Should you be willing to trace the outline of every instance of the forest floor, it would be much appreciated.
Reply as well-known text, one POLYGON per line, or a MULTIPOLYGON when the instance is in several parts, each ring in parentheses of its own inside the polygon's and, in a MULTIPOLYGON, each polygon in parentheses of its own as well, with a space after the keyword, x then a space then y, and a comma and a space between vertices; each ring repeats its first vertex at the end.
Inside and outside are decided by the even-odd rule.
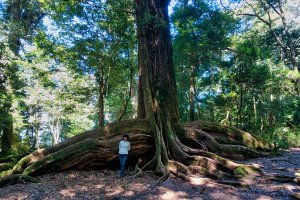
MULTIPOLYGON (((288 183, 277 181, 273 181, 265 177, 257 177, 245 180, 247 186, 236 186, 220 184, 212 180, 197 178, 191 182, 181 180, 173 177, 155 186, 158 177, 150 173, 145 173, 141 176, 134 179, 129 175, 122 178, 117 178, 117 170, 104 170, 102 171, 68 171, 59 173, 44 175, 39 177, 40 183, 20 183, 13 185, 8 185, 0 189, 0 199, 10 200, 15 199, 30 199, 34 200, 43 199, 140 199, 142 200, 151 199, 155 200, 160 199, 166 199, 175 200, 180 199, 215 200, 219 199, 226 200, 228 199, 233 200, 268 200, 293 199, 291 194, 296 193, 300 193, 300 185, 293 183, 288 183)), ((268 175, 274 175, 295 176, 296 171, 300 169, 300 148, 295 148, 286 151, 282 156, 277 156, 267 157, 245 161, 243 163, 260 165, 264 173, 268 175)))

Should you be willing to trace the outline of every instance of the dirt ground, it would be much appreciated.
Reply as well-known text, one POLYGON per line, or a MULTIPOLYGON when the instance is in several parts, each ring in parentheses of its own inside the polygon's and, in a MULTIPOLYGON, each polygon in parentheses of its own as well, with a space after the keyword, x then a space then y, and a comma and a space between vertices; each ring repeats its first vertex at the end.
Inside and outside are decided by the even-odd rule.
MULTIPOLYGON (((201 200, 215 200, 219 199, 226 200, 267 200, 296 199, 291 195, 300 193, 300 186, 295 183, 287 183, 283 181, 274 181, 264 177, 257 177, 252 179, 246 180, 246 186, 236 186, 220 184, 214 181, 201 178, 196 178, 190 182, 181 180, 173 177, 155 186, 158 177, 150 173, 145 172, 142 176, 138 177, 133 180, 132 176, 128 175, 122 178, 117 178, 117 171, 107 170, 102 171, 70 171, 53 174, 44 175, 39 177, 40 183, 19 183, 14 185, 10 185, 0 188, 0 199, 10 200, 21 199, 39 200, 40 199, 118 199, 155 200, 159 199, 166 200, 188 199, 201 200)), ((287 151, 284 155, 275 157, 268 157, 250 160, 243 162, 243 163, 260 165, 266 175, 274 175, 295 176, 295 173, 300 170, 300 148, 295 148, 287 151)))

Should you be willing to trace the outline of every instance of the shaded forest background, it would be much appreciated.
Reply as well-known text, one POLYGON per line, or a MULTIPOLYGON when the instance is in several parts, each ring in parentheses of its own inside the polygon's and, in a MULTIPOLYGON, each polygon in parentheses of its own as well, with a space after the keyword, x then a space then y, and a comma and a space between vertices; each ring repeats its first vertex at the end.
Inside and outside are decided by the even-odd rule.
MULTIPOLYGON (((135 118, 137 111, 137 89, 138 79, 137 42, 133 1, 127 0, 48 1, 44 0, 5 0, 0 3, 0 124, 1 152, 18 154, 29 150, 53 145, 86 130, 94 129, 115 121, 135 118)), ((237 127, 252 133, 263 140, 274 142, 277 147, 284 148, 300 145, 300 82, 299 67, 300 29, 299 2, 295 0, 256 0, 224 2, 199 0, 171 1, 171 28, 173 47, 173 57, 177 81, 180 117, 183 122, 205 120, 237 127)))

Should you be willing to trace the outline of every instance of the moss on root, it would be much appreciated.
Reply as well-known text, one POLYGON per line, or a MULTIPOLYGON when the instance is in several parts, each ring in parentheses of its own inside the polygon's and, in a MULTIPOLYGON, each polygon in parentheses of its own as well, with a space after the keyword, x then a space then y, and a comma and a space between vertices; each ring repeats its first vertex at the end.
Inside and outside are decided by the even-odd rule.
POLYGON ((4 163, 0 164, 0 175, 2 171, 5 171, 11 169, 15 166, 16 162, 11 162, 7 163, 4 163))
POLYGON ((257 167, 250 165, 239 165, 239 166, 235 168, 234 173, 236 177, 241 178, 248 176, 261 174, 261 169, 257 167))
POLYGON ((263 150, 270 150, 274 149, 274 145, 270 143, 266 143, 259 140, 254 137, 249 133, 241 130, 237 128, 220 124, 212 122, 204 121, 196 121, 189 123, 185 124, 185 127, 189 128, 192 127, 203 130, 204 131, 210 133, 211 136, 215 138, 215 140, 219 142, 220 143, 226 144, 241 145, 254 149, 263 150))
MULTIPOLYGON (((139 158, 143 155, 147 155, 149 161, 154 154, 153 150, 155 145, 152 133, 155 130, 149 131, 149 122, 142 120, 138 125, 133 126, 133 121, 119 123, 115 123, 98 131, 89 131, 57 145, 46 149, 40 149, 24 157, 17 162, 12 169, 8 169, 14 164, 8 165, 7 170, 0 173, 0 185, 11 182, 16 182, 20 180, 31 181, 36 180, 30 176, 70 169, 90 169, 89 166, 98 166, 105 167, 110 166, 117 158, 117 149, 118 143, 122 136, 122 133, 115 133, 114 130, 118 132, 122 130, 130 130, 129 134, 131 139, 132 148, 130 153, 132 157, 139 158), (105 132, 110 134, 100 136, 99 134, 105 132)), ((222 180, 228 178, 239 178, 255 174, 259 174, 260 170, 256 167, 238 164, 228 159, 223 157, 222 146, 215 141, 213 145, 219 145, 220 151, 220 155, 204 150, 191 148, 182 142, 173 134, 168 145, 172 146, 172 156, 164 155, 160 158, 168 158, 167 163, 159 162, 159 170, 157 167, 157 160, 153 159, 148 163, 141 167, 142 171, 146 165, 151 166, 157 171, 162 172, 164 179, 171 173, 187 180, 192 176, 207 176, 216 179, 222 180)), ((227 145, 227 154, 238 154, 237 150, 241 153, 247 150, 248 154, 243 155, 255 154, 255 151, 249 151, 244 147, 231 145, 227 145)), ((204 143, 207 141, 201 141, 204 143)))

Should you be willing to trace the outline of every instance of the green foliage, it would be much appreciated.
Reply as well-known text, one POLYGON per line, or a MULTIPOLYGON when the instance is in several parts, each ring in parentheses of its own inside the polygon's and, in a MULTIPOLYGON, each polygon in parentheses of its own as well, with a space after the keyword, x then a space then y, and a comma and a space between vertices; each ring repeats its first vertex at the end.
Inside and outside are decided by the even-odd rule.
POLYGON ((244 177, 249 174, 248 173, 241 165, 241 167, 237 167, 234 171, 234 174, 239 177, 244 177))
POLYGON ((280 127, 276 129, 275 129, 273 133, 271 136, 270 141, 272 141, 278 149, 279 148, 285 148, 283 149, 294 147, 298 147, 300 144, 300 129, 296 129, 288 127, 280 127))
MULTIPOLYGON (((194 98, 196 103, 195 107, 200 108, 200 96, 206 96, 206 105, 209 110, 213 109, 214 106, 209 99, 218 89, 217 85, 220 78, 216 66, 222 63, 222 52, 231 44, 230 35, 234 33, 237 24, 234 18, 229 14, 215 8, 207 2, 199 0, 187 1, 178 1, 174 9, 174 13, 172 15, 172 20, 174 24, 176 33, 174 39, 174 62, 177 69, 177 80, 179 84, 179 102, 180 106, 179 109, 183 122, 188 120, 187 116, 189 111, 188 105, 190 88, 194 87, 197 91, 194 98), (196 76, 197 78, 194 84, 192 81, 196 76)), ((198 109, 197 112, 197 118, 201 118, 200 115, 206 115, 198 109)))
POLYGON ((27 98, 23 100, 24 106, 24 112, 26 125, 33 130, 35 135, 43 127, 49 127, 50 133, 54 133, 56 131, 63 131, 63 137, 69 137, 88 129, 92 129, 94 122, 88 117, 94 114, 93 110, 93 106, 89 105, 92 100, 92 95, 89 91, 89 87, 95 83, 86 76, 77 76, 68 70, 62 65, 57 66, 56 62, 48 56, 47 58, 42 51, 32 51, 27 56, 28 60, 20 61, 19 64, 22 68, 21 76, 26 86, 23 88, 27 98))
MULTIPOLYGON (((300 119, 299 96, 296 95, 295 85, 294 81, 298 75, 291 71, 291 62, 278 47, 278 43, 269 29, 251 18, 243 17, 235 20, 232 15, 225 13, 205 1, 181 1, 176 4, 172 18, 175 27, 174 48, 174 59, 177 70, 177 77, 179 92, 179 109, 182 121, 189 121, 191 81, 195 77, 195 109, 196 119, 201 119, 220 122, 227 125, 233 125, 248 131, 271 142, 277 142, 280 147, 297 146, 296 137, 300 119), (280 132, 285 127, 294 127, 284 134, 280 132), (192 71, 191 65, 197 66, 195 72, 192 71)), ((287 41, 281 22, 272 17, 273 29, 286 46, 287 41)), ((299 33, 299 23, 291 30, 293 42, 299 33)), ((262 18, 267 19, 265 10, 261 10, 262 18)), ((293 46, 297 47, 298 43, 294 41, 293 46)), ((284 11, 292 14, 291 10, 284 11)), ((278 3, 274 6, 278 9, 278 3)), ((235 11, 239 13, 238 7, 235 11)))
MULTIPOLYGON (((5 90, 1 90, 0 108, 2 109, 5 102, 10 102, 12 109, 7 107, 11 112, 16 136, 22 141, 16 149, 31 148, 50 145, 53 140, 58 136, 60 141, 97 126, 98 110, 97 105, 99 90, 105 84, 103 92, 105 99, 105 114, 107 123, 118 119, 125 112, 123 119, 130 118, 134 115, 134 108, 130 97, 135 87, 136 82, 133 80, 137 70, 136 65, 137 61, 136 42, 134 23, 134 18, 132 14, 133 1, 121 0, 117 2, 108 0, 104 3, 100 1, 90 1, 86 2, 74 1, 26 1, 14 1, 17 6, 11 7, 15 12, 23 10, 26 15, 31 16, 33 21, 29 23, 24 19, 18 23, 9 12, 3 23, 8 34, 6 39, 14 35, 18 35, 15 41, 13 51, 17 54, 21 46, 20 39, 27 39, 30 43, 22 42, 26 48, 21 50, 19 58, 9 58, 4 61, 10 63, 5 72, 5 78, 9 78, 9 85, 1 83, 5 90), (38 24, 47 13, 46 24, 38 24), (23 33, 24 28, 28 28, 28 38, 23 33), (21 31, 17 34, 13 31, 17 29, 21 31), (128 102, 125 107, 124 101, 128 102), (132 77, 130 81, 127 77, 132 77)), ((2 8, 10 7, 12 2, 7 1, 2 8)), ((5 49, 5 53, 10 51, 5 49)))

